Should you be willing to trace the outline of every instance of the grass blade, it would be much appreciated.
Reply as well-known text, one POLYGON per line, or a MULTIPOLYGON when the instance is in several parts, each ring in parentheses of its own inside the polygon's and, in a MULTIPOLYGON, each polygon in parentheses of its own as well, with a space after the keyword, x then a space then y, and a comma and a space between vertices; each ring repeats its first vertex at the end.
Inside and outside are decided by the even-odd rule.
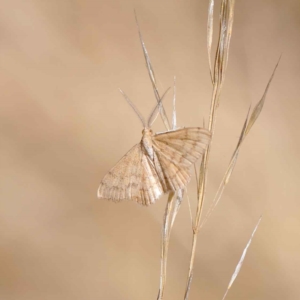
POLYGON ((261 112, 264 105, 267 93, 274 76, 280 61, 281 57, 282 56, 280 56, 276 65, 270 78, 268 83, 266 87, 263 95, 261 99, 254 108, 249 121, 248 126, 247 124, 246 134, 248 134, 254 124, 259 116, 261 112))
POLYGON ((152 84, 153 89, 156 99, 159 104, 159 109, 161 117, 165 126, 167 130, 170 130, 170 123, 167 116, 166 112, 161 102, 161 98, 156 84, 156 80, 155 75, 150 59, 149 55, 142 37, 136 13, 135 11, 135 17, 138 30, 139 36, 143 51, 149 76, 152 84))
POLYGON ((240 135, 238 143, 231 159, 223 178, 220 184, 215 197, 204 219, 201 224, 200 228, 202 228, 207 221, 218 204, 220 200, 225 188, 229 181, 231 175, 234 169, 238 156, 241 145, 244 138, 247 126, 251 106, 250 106, 240 135))
POLYGON ((209 0, 208 16, 207 29, 207 43, 208 59, 210 72, 212 83, 213 81, 212 65, 211 58, 211 53, 213 34, 213 18, 214 4, 214 0, 209 0))
POLYGON ((225 299, 229 290, 234 282, 240 271, 244 261, 246 255, 249 247, 255 234, 258 227, 261 221, 262 217, 263 216, 261 216, 258 221, 247 244, 243 251, 243 252, 239 261, 232 276, 226 291, 222 299, 223 300, 225 299))

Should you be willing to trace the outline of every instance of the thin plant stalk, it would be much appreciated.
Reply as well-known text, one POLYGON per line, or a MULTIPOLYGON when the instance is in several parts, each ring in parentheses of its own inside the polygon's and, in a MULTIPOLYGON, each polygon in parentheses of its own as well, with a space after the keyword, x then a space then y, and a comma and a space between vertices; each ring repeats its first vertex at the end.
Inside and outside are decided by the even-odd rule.
MULTIPOLYGON (((217 50, 216 52, 214 70, 212 78, 213 78, 213 89, 210 112, 209 119, 208 129, 211 133, 213 139, 214 128, 216 117, 216 113, 219 103, 219 99, 220 93, 225 76, 225 72, 228 59, 228 54, 233 22, 234 0, 222 0, 220 18, 220 26, 217 50)), ((198 192, 198 199, 195 220, 193 230, 192 245, 189 268, 188 272, 188 276, 184 298, 186 300, 188 299, 190 287, 192 281, 198 234, 203 207, 207 176, 207 168, 211 146, 211 142, 203 158, 200 168, 198 186, 197 188, 198 192)), ((212 28, 212 21, 209 19, 208 23, 208 42, 211 43, 212 28)), ((213 8, 214 4, 211 0, 209 7, 209 18, 212 18, 213 16, 213 8)), ((208 44, 208 51, 210 52, 211 48, 211 44, 208 44)))
POLYGON ((174 192, 170 192, 169 194, 167 203, 165 211, 163 224, 162 235, 161 259, 161 266, 160 277, 159 290, 157 298, 157 300, 159 300, 163 299, 164 291, 166 282, 167 274, 167 258, 170 234, 171 215, 175 194, 174 192))
MULTIPOLYGON (((174 208, 172 213, 171 230, 172 228, 179 210, 183 199, 184 194, 184 190, 178 190, 176 193, 176 200, 174 208)), ((172 120, 172 130, 176 130, 177 128, 177 122, 176 103, 176 78, 174 75, 173 92, 173 101, 172 120)))
MULTIPOLYGON (((163 298, 164 291, 166 282, 166 278, 167 272, 166 273, 167 266, 168 250, 170 234, 170 224, 173 202, 175 197, 175 193, 171 192, 169 195, 167 203, 163 220, 162 233, 161 256, 161 265, 159 286, 159 290, 157 298, 159 300, 163 298)), ((135 13, 135 17, 139 35, 140 40, 148 72, 152 85, 155 97, 157 101, 159 108, 159 112, 163 122, 167 131, 170 130, 170 123, 165 110, 162 103, 162 98, 159 93, 156 83, 155 73, 154 72, 148 52, 142 36, 138 21, 136 11, 135 13)), ((173 114, 173 125, 176 121, 176 114, 173 114)), ((150 116, 150 124, 152 121, 150 116)), ((174 88, 174 94, 175 92, 175 86, 174 88)), ((172 224, 174 221, 172 219, 172 224)), ((174 98, 175 100, 175 93, 174 98)), ((155 120, 155 118, 152 119, 155 120)))
POLYGON ((207 221, 218 204, 222 196, 226 186, 228 183, 235 166, 239 153, 241 147, 245 139, 249 133, 253 125, 256 121, 260 114, 264 105, 268 90, 273 79, 281 58, 280 57, 275 67, 271 76, 265 89, 262 97, 258 103, 257 103, 249 117, 250 107, 244 124, 241 132, 240 137, 235 150, 233 154, 224 176, 220 184, 214 199, 209 209, 207 214, 201 224, 200 228, 202 228, 207 221))
POLYGON ((166 283, 167 275, 167 263, 168 259, 169 243, 172 229, 178 212, 181 205, 184 194, 184 190, 179 190, 176 192, 170 192, 168 198, 166 206, 163 220, 162 235, 161 258, 161 266, 160 275, 159 290, 157 300, 162 300, 163 298, 166 283), (175 201, 175 206, 174 204, 175 201))
MULTIPOLYGON (((183 199, 184 191, 179 189, 177 192, 170 192, 169 195, 168 200, 165 211, 163 225, 162 233, 161 264, 160 279, 159 290, 157 298, 159 300, 163 299, 164 291, 166 283, 167 273, 167 265, 169 246, 170 237, 172 228, 174 224, 175 220, 183 199), (174 202, 175 201, 174 209, 172 210, 174 202)), ((177 126, 176 109, 176 89, 175 78, 174 76, 173 98, 173 102, 172 125, 172 129, 175 130, 177 126)))
MULTIPOLYGON (((176 193, 172 192, 169 193, 168 200, 165 211, 163 220, 162 233, 161 256, 161 265, 159 286, 159 290, 157 298, 159 300, 163 298, 164 291, 166 283, 167 273, 167 261, 168 257, 169 241, 172 228, 183 198, 183 191, 181 191, 176 193), (176 197, 175 207, 172 213, 173 204, 176 197)), ((156 80, 155 75, 147 49, 142 36, 137 17, 136 13, 135 11, 135 16, 140 40, 150 80, 153 88, 154 94, 158 104, 158 109, 166 129, 168 132, 170 129, 170 123, 163 105, 162 103, 162 99, 164 95, 161 98, 158 88, 156 84, 156 80)), ((176 129, 176 108, 175 104, 176 100, 176 92, 175 77, 174 79, 173 109, 172 120, 172 129, 176 129)), ((154 121, 156 117, 151 116, 149 120, 149 126, 154 121)))
POLYGON ((226 171, 224 176, 220 184, 215 197, 204 219, 201 224, 200 228, 202 228, 207 221, 218 204, 222 196, 226 186, 228 183, 235 166, 239 153, 241 147, 245 139, 249 133, 252 127, 259 116, 263 108, 268 91, 280 61, 281 57, 280 56, 271 76, 265 89, 262 97, 258 103, 257 103, 249 117, 250 107, 239 139, 239 140, 233 154, 226 171))

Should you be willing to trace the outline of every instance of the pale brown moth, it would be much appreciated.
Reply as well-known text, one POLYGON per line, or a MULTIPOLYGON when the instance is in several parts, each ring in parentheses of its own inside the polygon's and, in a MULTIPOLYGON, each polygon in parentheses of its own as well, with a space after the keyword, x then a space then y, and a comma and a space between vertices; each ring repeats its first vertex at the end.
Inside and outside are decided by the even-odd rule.
POLYGON ((137 109, 125 94, 121 91, 127 101, 135 111, 142 123, 144 127, 141 141, 132 148, 121 159, 104 177, 99 186, 97 194, 98 198, 102 198, 116 201, 127 200, 134 200, 138 203, 147 206, 154 203, 161 195, 170 191, 175 191, 185 188, 191 177, 190 172, 190 168, 205 152, 210 141, 211 135, 209 131, 203 128, 197 127, 190 127, 154 134, 150 128, 157 116, 161 103, 158 103, 152 112, 147 123, 137 109))

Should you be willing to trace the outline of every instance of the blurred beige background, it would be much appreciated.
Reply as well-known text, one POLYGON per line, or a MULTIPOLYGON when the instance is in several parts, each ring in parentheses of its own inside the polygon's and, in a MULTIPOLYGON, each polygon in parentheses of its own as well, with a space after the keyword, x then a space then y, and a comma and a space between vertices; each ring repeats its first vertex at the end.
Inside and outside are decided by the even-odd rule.
MULTIPOLYGON (((162 90, 172 85, 173 75, 177 75, 178 122, 180 126, 199 126, 208 115, 211 91, 206 50, 207 1, 84 0, 63 1, 53 0, 2 0, 0 15, 0 153, 1 157, 0 190, 0 300, 94 300, 102 299, 125 300, 156 299, 159 279, 160 233, 166 198, 160 199, 156 205, 146 208, 131 202, 116 204, 96 199, 97 186, 102 177, 141 136, 141 124, 117 90, 120 86, 137 105, 144 115, 148 115, 155 102, 142 54, 132 10, 137 10, 143 35, 162 90)), ((300 102, 299 97, 300 75, 300 2, 296 0, 278 1, 236 1, 235 19, 228 70, 223 91, 210 167, 206 209, 216 190, 231 156, 249 105, 259 100, 279 55, 284 53, 269 93, 263 113, 246 141, 230 183, 220 204, 200 235, 190 299, 221 299, 240 256, 260 215, 265 215, 251 246, 240 274, 226 299, 285 300, 299 299, 300 246, 299 157, 300 102)), ((183 299, 191 242, 191 228, 187 202, 184 201, 174 228, 170 246, 166 300, 183 299)), ((195 207, 195 187, 193 183, 189 188, 192 206, 195 207)), ((162 123, 159 119, 154 126, 155 130, 164 130, 162 123)), ((171 99, 166 99, 166 108, 170 113, 171 99)))

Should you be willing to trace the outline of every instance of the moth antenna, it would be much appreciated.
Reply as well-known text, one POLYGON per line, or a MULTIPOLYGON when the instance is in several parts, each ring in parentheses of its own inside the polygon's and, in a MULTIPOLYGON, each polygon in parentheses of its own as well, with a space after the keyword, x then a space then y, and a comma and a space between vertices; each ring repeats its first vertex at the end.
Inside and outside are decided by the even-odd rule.
POLYGON ((176 77, 174 76, 173 93, 173 105, 172 122, 172 128, 174 131, 177 127, 176 109, 176 77))
POLYGON ((141 114, 138 110, 137 108, 124 92, 119 88, 119 90, 127 102, 131 107, 137 115, 142 123, 144 128, 145 126, 146 128, 146 125, 145 120, 141 114))
POLYGON ((159 102, 156 105, 152 111, 148 119, 148 127, 150 128, 158 116, 160 107, 162 107, 162 102, 164 99, 164 98, 170 89, 170 86, 164 93, 161 98, 159 102))

